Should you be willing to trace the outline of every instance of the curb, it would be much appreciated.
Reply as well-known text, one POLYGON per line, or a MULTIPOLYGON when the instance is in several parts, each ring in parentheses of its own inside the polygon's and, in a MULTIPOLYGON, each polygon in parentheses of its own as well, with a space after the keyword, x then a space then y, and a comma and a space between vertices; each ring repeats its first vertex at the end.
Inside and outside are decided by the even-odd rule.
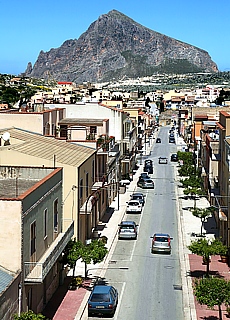
MULTIPOLYGON (((196 310, 195 305, 192 286, 192 282, 191 278, 188 273, 190 269, 190 265, 188 256, 185 252, 184 247, 186 244, 185 232, 184 225, 184 221, 182 205, 180 198, 179 199, 180 194, 178 191, 178 184, 175 189, 176 193, 176 196, 178 200, 176 205, 177 207, 178 219, 178 230, 179 248, 182 250, 179 250, 179 257, 181 268, 182 291, 183 295, 184 318, 189 320, 197 320, 196 310)), ((178 183, 177 175, 177 169, 175 166, 174 171, 174 178, 178 183)))

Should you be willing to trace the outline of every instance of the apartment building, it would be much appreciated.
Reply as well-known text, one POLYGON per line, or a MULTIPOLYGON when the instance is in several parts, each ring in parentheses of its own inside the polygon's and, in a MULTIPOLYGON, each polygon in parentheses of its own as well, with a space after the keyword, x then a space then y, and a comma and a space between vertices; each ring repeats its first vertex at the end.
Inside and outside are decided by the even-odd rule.
POLYGON ((8 110, 0 111, 0 129, 8 128, 13 126, 16 127, 41 134, 47 136, 55 136, 57 132, 58 122, 65 117, 65 108, 54 108, 44 107, 43 103, 40 104, 35 104, 33 108, 34 109, 26 108, 18 110, 8 110))
MULTIPOLYGON (((4 146, 3 138, 1 138, 0 156, 2 165, 27 165, 51 167, 55 168, 59 167, 63 168, 63 219, 74 220, 74 235, 78 240, 85 241, 86 237, 86 233, 90 234, 92 228, 92 217, 86 220, 86 213, 79 212, 81 207, 91 194, 95 180, 96 170, 96 150, 92 148, 82 146, 72 143, 47 137, 20 129, 12 128, 8 128, 8 130, 0 130, 0 136, 4 138, 4 133, 7 132, 9 137, 8 143, 4 146)), ((98 222, 99 218, 100 208, 98 203, 87 214, 95 215, 98 222)), ((104 198, 100 201, 104 201, 103 206, 106 206, 104 198)))
POLYGON ((61 282, 65 275, 61 261, 61 257, 63 250, 74 234, 74 228, 72 219, 64 220, 62 210, 63 196, 62 192, 63 176, 63 168, 24 166, 8 166, 0 165, 0 178, 2 187, 0 193, 0 210, 1 214, 0 235, 0 263, 5 272, 3 275, 5 280, 5 285, 0 294, 0 300, 4 302, 0 306, 0 315, 1 319, 11 319, 13 314, 23 311, 32 310, 36 313, 41 312, 61 282))

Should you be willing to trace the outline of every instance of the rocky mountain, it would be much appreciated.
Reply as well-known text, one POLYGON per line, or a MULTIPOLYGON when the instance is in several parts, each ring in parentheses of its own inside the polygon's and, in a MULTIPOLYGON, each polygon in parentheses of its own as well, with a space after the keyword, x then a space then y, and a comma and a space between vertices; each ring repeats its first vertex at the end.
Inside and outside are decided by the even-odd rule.
POLYGON ((77 39, 65 41, 59 48, 53 48, 47 52, 41 51, 33 67, 30 62, 24 74, 27 76, 46 79, 51 77, 59 81, 73 81, 77 83, 81 83, 85 81, 94 82, 107 81, 113 79, 117 80, 125 77, 132 78, 151 75, 156 72, 177 73, 200 72, 218 72, 217 66, 211 59, 208 52, 196 47, 164 35, 149 29, 136 22, 127 16, 115 10, 113 10, 101 16, 89 26, 88 30, 77 39))

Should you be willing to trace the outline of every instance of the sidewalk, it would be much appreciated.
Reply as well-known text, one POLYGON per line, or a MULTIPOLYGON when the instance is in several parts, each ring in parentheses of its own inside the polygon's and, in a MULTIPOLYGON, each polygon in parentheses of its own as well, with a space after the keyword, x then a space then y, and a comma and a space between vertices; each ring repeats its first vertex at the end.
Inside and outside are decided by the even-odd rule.
MULTIPOLYGON (((83 287, 77 290, 73 291, 68 290, 69 281, 68 276, 63 285, 57 289, 57 291, 44 310, 43 314, 50 319, 59 320, 80 320, 87 305, 87 302, 93 282, 99 277, 103 277, 110 260, 110 252, 115 240, 118 224, 122 219, 125 213, 126 203, 129 199, 131 193, 135 190, 138 177, 142 171, 143 165, 140 165, 125 193, 119 195, 119 207, 117 197, 112 204, 109 211, 105 215, 101 224, 101 236, 105 235, 108 239, 107 246, 109 252, 103 263, 88 266, 90 280, 84 283, 83 287)), ((180 252, 180 257, 182 277, 182 285, 184 304, 185 320, 218 320, 218 309, 210 310, 205 306, 198 305, 193 296, 192 283, 195 277, 205 274, 206 266, 202 264, 202 257, 191 254, 187 247, 193 239, 198 239, 195 235, 200 233, 201 224, 200 219, 193 216, 190 210, 193 205, 193 200, 183 196, 183 188, 180 187, 179 178, 177 174, 177 165, 175 165, 175 179, 176 187, 178 220, 179 238, 179 245, 182 249, 180 252)), ((228 264, 220 262, 220 256, 215 256, 211 258, 210 269, 211 274, 218 274, 226 279, 230 279, 230 274, 228 264)), ((217 230, 214 218, 210 217, 204 225, 204 232, 208 238, 214 238, 217 230)), ((197 207, 204 208, 209 206, 208 200, 202 196, 197 202, 197 207)), ((84 265, 78 260, 75 275, 84 275, 84 265)), ((224 320, 230 319, 223 310, 222 314, 224 320)), ((179 151, 182 144, 178 137, 177 145, 179 151)), ((152 146, 147 146, 147 154, 150 154, 152 146)), ((222 310, 226 308, 223 306, 222 310)))
MULTIPOLYGON (((202 278, 206 271, 206 265, 203 264, 202 257, 191 253, 187 247, 191 242, 192 240, 196 240, 201 231, 201 222, 199 218, 193 216, 191 210, 194 205, 194 201, 183 195, 183 188, 180 187, 179 178, 177 174, 177 170, 175 170, 175 179, 177 182, 177 188, 178 204, 179 208, 178 213, 179 213, 178 222, 181 226, 181 229, 183 248, 182 258, 181 256, 182 266, 184 261, 185 270, 182 269, 182 277, 184 277, 181 281, 186 283, 188 289, 187 293, 183 287, 185 297, 186 294, 184 306, 186 311, 187 306, 187 316, 185 320, 215 320, 219 319, 218 309, 210 310, 206 306, 198 304, 193 294, 192 284, 195 278, 199 277, 202 278)), ((212 256, 210 266, 210 275, 217 275, 230 281, 230 270, 227 264, 220 261, 220 256, 212 256)), ((217 228, 215 218, 211 215, 204 224, 202 232, 209 239, 214 239, 217 235, 217 228)), ((211 206, 205 197, 200 197, 195 204, 199 208, 205 208, 211 206)), ((222 320, 226 320, 229 319, 225 311, 225 307, 223 304, 222 309, 222 320)), ((181 138, 178 138, 177 146, 179 151, 179 146, 184 142, 180 143, 181 138)))

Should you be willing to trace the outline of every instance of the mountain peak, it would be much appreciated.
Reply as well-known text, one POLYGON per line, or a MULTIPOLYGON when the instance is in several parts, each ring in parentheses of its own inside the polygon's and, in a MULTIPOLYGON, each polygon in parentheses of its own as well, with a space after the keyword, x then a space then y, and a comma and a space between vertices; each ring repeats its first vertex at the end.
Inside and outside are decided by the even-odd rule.
POLYGON ((132 78, 151 75, 156 72, 178 73, 197 72, 214 72, 218 71, 216 64, 213 62, 207 52, 194 46, 187 44, 154 31, 143 26, 122 13, 114 9, 105 14, 103 14, 89 26, 88 30, 81 35, 78 40, 66 40, 58 49, 52 49, 48 52, 41 51, 33 67, 26 70, 27 76, 46 78, 50 76, 60 81, 74 81, 78 83, 86 81, 94 82, 107 81, 113 78, 119 79, 125 76, 132 78))

